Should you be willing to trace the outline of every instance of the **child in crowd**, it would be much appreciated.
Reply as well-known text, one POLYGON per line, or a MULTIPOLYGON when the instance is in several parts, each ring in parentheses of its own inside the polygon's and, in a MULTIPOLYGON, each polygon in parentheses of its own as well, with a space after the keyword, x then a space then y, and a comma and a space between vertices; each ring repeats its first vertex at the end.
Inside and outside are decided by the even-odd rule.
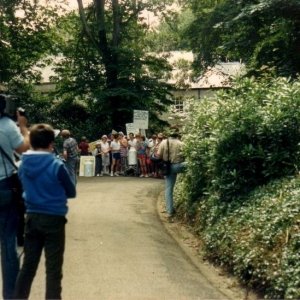
POLYGON ((101 143, 99 140, 97 143, 96 141, 96 146, 92 153, 95 157, 95 176, 103 176, 102 167, 102 158, 101 143))
POLYGON ((19 169, 19 174, 24 190, 24 196, 26 208, 25 242, 24 245, 24 259, 23 264, 18 276, 15 289, 15 299, 28 299, 31 287, 40 259, 43 248, 44 249, 46 261, 46 299, 61 299, 61 290, 62 270, 65 241, 65 225, 67 221, 65 217, 68 211, 67 202, 67 198, 74 198, 76 195, 75 187, 63 162, 55 157, 53 153, 53 145, 55 136, 53 128, 49 125, 45 124, 37 124, 32 127, 30 131, 30 142, 32 149, 24 153, 22 158, 22 162, 19 169))

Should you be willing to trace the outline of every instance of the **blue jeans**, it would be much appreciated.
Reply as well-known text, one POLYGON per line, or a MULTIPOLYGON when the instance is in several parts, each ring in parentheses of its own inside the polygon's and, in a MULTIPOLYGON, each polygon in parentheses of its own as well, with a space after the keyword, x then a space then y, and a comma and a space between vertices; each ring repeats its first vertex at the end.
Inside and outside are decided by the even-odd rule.
POLYGON ((67 169, 71 179, 75 186, 77 182, 77 174, 76 176, 77 168, 77 157, 75 158, 68 158, 65 163, 65 165, 67 169))
POLYGON ((25 228, 24 259, 23 264, 17 279, 15 291, 15 299, 28 299, 30 292, 32 283, 35 276, 43 249, 44 249, 46 261, 46 299, 61 299, 61 293, 62 289, 61 285, 62 275, 63 258, 65 245, 65 227, 66 219, 64 216, 46 215, 47 214, 29 213, 26 218, 25 228))
POLYGON ((178 173, 182 173, 184 170, 186 166, 186 162, 181 162, 183 163, 177 163, 171 164, 171 167, 170 174, 165 177, 165 196, 166 206, 166 210, 169 215, 171 215, 174 213, 173 200, 173 195, 174 187, 176 182, 177 176, 178 173))
MULTIPOLYGON (((19 261, 17 253, 16 244, 16 240, 18 225, 18 215, 16 207, 12 203, 6 207, 0 209, 0 226, 1 248, 1 260, 3 287, 2 294, 4 299, 14 299, 13 295, 17 276, 19 269, 19 261)), ((5 180, 0 180, 0 190, 10 189, 9 183, 5 180)))

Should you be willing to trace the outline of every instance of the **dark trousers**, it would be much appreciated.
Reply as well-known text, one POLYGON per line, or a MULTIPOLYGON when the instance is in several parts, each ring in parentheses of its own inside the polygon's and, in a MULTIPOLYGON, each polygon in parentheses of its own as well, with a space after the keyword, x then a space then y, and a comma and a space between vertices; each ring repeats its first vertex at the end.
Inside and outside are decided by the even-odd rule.
POLYGON ((46 299, 61 299, 61 295, 62 287, 61 287, 63 259, 65 243, 65 227, 66 219, 64 216, 60 216, 41 214, 28 214, 26 218, 25 229, 24 258, 22 267, 18 275, 15 291, 15 299, 28 299, 32 283, 36 273, 40 259, 43 248, 44 249, 46 261, 46 299))
POLYGON ((15 284, 17 276, 19 269, 19 261, 17 253, 16 242, 16 236, 18 225, 18 219, 17 210, 15 206, 12 201, 11 183, 5 179, 0 181, 0 233, 1 261, 2 283, 2 293, 3 299, 14 299, 14 292, 15 284), (10 203, 6 204, 3 203, 10 203))
POLYGON ((97 174, 101 174, 102 170, 102 159, 101 155, 97 155, 95 158, 95 177, 97 174))

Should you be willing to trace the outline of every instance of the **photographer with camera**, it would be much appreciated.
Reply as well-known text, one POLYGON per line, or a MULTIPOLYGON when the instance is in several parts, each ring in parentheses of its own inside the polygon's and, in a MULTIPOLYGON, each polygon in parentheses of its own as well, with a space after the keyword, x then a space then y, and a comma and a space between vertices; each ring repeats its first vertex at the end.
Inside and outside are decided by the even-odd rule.
POLYGON ((1 260, 3 287, 2 295, 4 299, 12 299, 16 280, 19 269, 19 261, 16 249, 16 240, 18 225, 18 213, 16 205, 13 200, 14 194, 14 183, 12 179, 16 171, 14 165, 14 151, 20 154, 29 149, 29 134, 27 128, 27 119, 17 111, 17 121, 19 128, 17 125, 6 112, 7 103, 7 99, 4 95, 0 95, 0 179, 0 228, 1 250, 1 260))

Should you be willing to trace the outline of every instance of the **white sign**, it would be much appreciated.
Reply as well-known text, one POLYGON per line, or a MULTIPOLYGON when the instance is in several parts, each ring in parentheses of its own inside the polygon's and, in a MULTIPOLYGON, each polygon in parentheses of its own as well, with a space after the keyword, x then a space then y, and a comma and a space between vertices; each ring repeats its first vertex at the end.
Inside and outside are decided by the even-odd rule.
POLYGON ((134 110, 134 114, 133 118, 135 126, 139 128, 140 129, 148 129, 149 117, 149 112, 147 111, 138 110, 134 110))
POLYGON ((95 157, 93 156, 81 156, 80 159, 80 165, 79 172, 79 176, 84 176, 89 177, 94 176, 95 168, 95 157))
POLYGON ((126 123, 126 134, 129 135, 129 133, 133 133, 135 134, 139 132, 139 128, 134 124, 136 123, 126 123))

